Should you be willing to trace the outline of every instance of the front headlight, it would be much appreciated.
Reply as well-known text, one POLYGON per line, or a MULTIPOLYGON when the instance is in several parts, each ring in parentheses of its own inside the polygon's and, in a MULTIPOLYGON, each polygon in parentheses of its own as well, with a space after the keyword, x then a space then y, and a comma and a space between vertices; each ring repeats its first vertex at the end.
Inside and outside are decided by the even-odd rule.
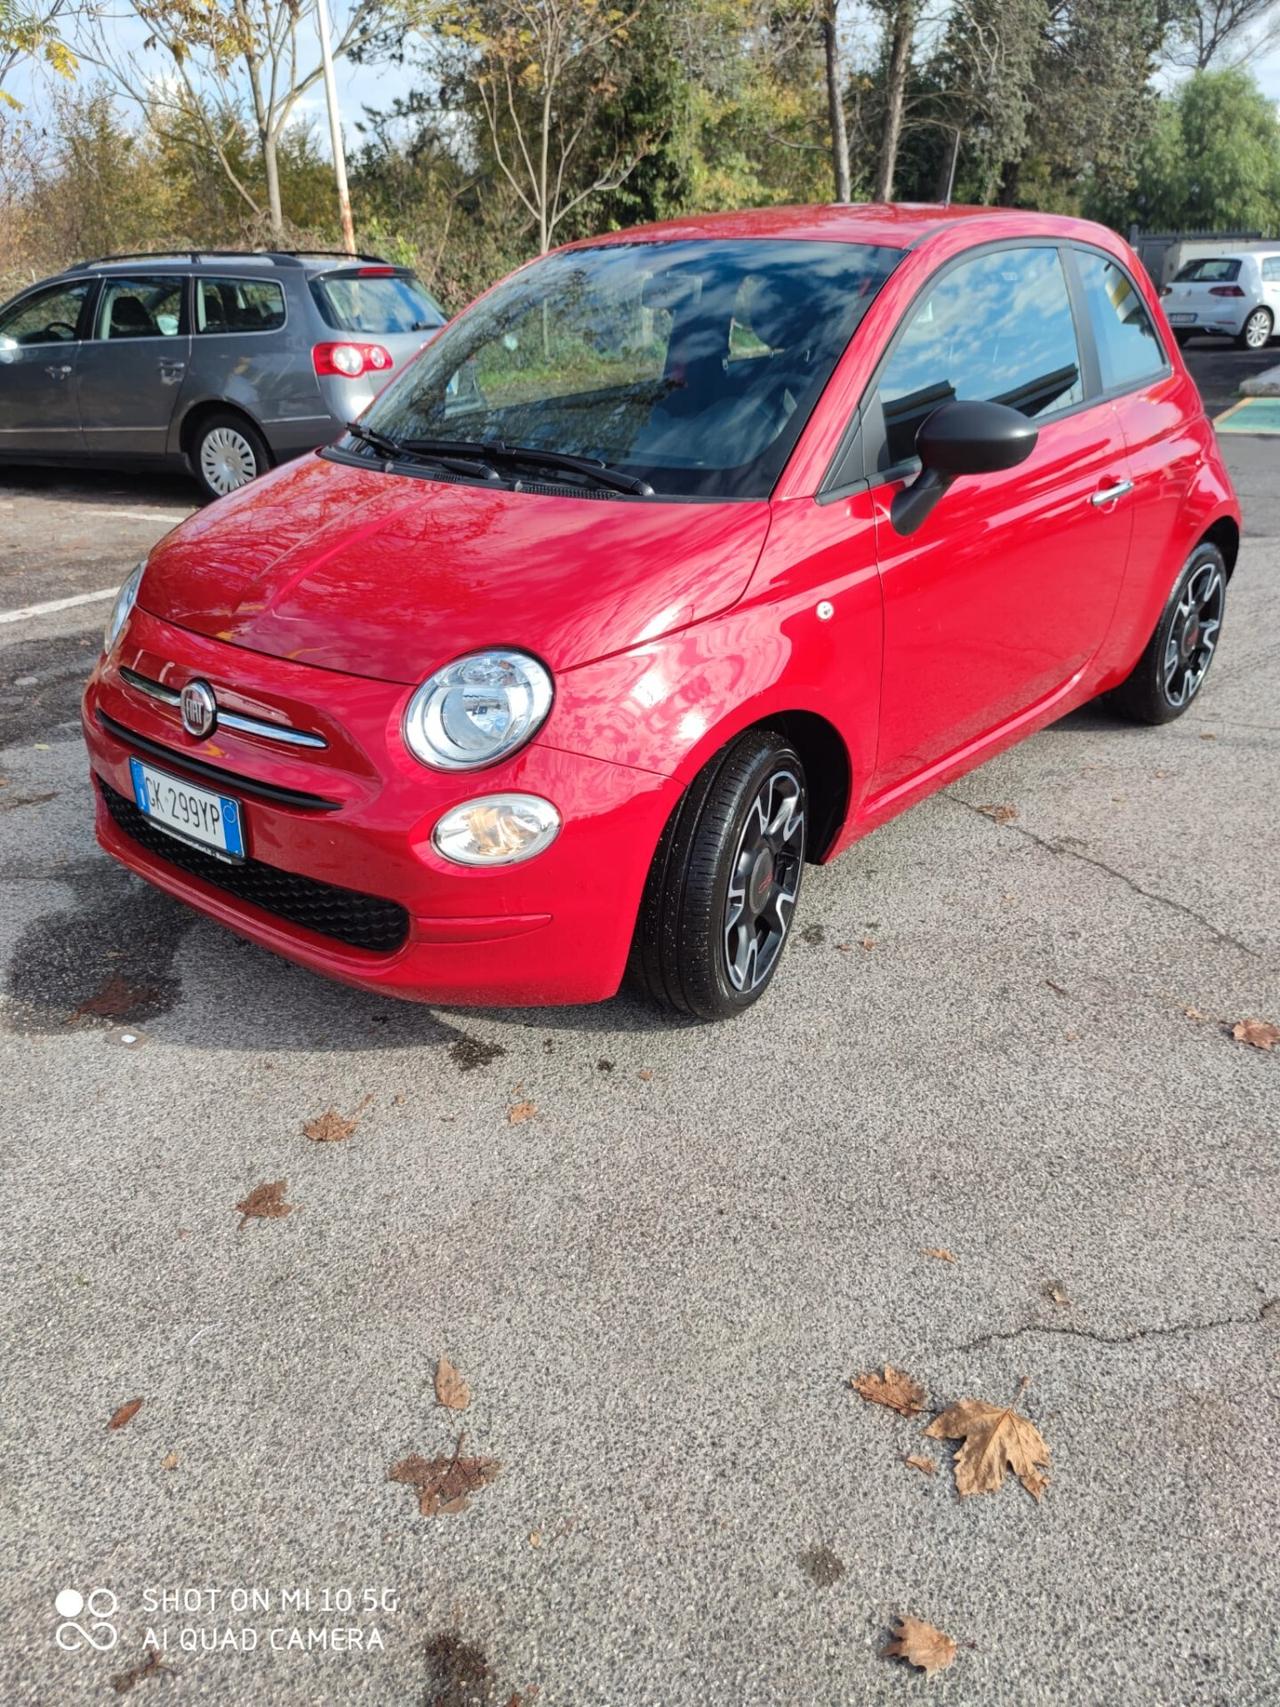
POLYGON ((549 846, 561 828, 560 814, 550 802, 536 796, 517 793, 503 793, 472 800, 446 813, 438 822, 431 837, 439 854, 453 863, 483 867, 503 866, 531 858, 549 846))
POLYGON ((529 741, 546 718, 553 699, 552 679, 544 666, 528 654, 512 651, 488 651, 464 656, 433 675, 416 690, 404 712, 403 735, 410 752, 421 762, 436 769, 455 771, 483 767, 508 756, 529 741))
POLYGON ((131 572, 119 590, 104 633, 103 652, 110 652, 135 603, 146 564, 145 558, 131 572))

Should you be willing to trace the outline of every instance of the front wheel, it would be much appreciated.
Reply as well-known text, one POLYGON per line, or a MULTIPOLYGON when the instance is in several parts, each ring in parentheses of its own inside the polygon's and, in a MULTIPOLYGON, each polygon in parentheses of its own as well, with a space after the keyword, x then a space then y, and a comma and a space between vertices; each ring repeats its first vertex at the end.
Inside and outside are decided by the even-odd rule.
POLYGON ((1204 541, 1193 551, 1182 571, 1151 638, 1130 675, 1110 696, 1115 708, 1134 721, 1150 724, 1167 723, 1185 712, 1202 687, 1216 651, 1224 615, 1226 583, 1226 562, 1217 546, 1204 541))
POLYGON ((1272 335, 1273 327, 1273 316, 1267 307, 1257 307, 1249 314, 1238 337, 1238 342, 1242 348, 1254 351, 1264 350, 1272 335))
POLYGON ((210 415, 200 422, 192 439, 190 458, 192 469, 205 494, 212 499, 224 496, 247 484, 267 469, 269 461, 266 445, 257 430, 244 418, 229 411, 210 415))
POLYGON ((774 977, 791 928, 804 865, 807 797, 804 770, 798 754, 773 730, 752 730, 739 737, 709 763, 688 790, 662 836, 648 878, 637 925, 633 964, 650 995, 664 1005, 705 1020, 733 1017, 757 1001, 774 977))

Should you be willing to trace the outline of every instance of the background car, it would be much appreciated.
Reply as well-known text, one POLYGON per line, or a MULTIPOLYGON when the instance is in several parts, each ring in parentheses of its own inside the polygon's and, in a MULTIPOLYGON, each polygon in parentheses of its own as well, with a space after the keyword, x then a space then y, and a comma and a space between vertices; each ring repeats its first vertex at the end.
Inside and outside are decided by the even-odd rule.
POLYGON ((445 321, 444 312, 412 272, 372 256, 273 252, 202 251, 179 255, 127 255, 85 262, 20 294, 0 309, 0 460, 61 463, 108 462, 187 466, 209 496, 223 496, 277 463, 331 440, 445 321))
POLYGON ((1179 343, 1196 334, 1226 335, 1237 339, 1243 349, 1262 350, 1274 334, 1280 314, 1280 249, 1274 253, 1247 251, 1198 258, 1187 263, 1161 291, 1170 324, 1179 343))

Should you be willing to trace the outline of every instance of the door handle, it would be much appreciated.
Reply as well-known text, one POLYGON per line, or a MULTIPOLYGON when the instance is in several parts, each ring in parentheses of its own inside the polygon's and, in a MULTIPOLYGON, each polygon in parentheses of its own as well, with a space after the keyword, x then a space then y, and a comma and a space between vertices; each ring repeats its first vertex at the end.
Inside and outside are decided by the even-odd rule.
POLYGON ((72 370, 71 364, 50 364, 45 367, 45 372, 50 378, 57 379, 65 378, 71 374, 72 370))
POLYGON ((1133 490, 1133 480, 1123 479, 1108 487, 1103 488, 1092 494, 1089 501, 1096 507, 1102 507, 1117 501, 1133 490))

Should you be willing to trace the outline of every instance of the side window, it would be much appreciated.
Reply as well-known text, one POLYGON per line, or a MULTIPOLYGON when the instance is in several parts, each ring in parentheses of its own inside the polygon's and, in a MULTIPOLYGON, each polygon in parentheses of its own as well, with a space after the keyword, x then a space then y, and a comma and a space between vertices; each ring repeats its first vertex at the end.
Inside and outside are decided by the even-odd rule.
POLYGON ((1120 267, 1096 253, 1077 250, 1074 256, 1080 275, 1088 314, 1097 345, 1102 387, 1106 391, 1138 386, 1161 375, 1167 368, 1166 357, 1146 308, 1134 284, 1120 267))
POLYGON ((172 275, 152 278, 113 278, 105 280, 97 314, 95 338, 111 340, 176 336, 180 328, 184 278, 172 275))
POLYGON ((1263 281, 1269 283, 1280 283, 1280 256, 1269 256, 1264 259, 1262 269, 1263 281))
POLYGON ((69 285, 52 287, 28 297, 0 317, 0 349, 34 345, 76 341, 80 314, 92 283, 85 279, 69 285))
POLYGON ((1059 253, 1055 247, 993 250, 960 263, 944 274, 912 310, 904 332, 884 368, 876 391, 886 427, 878 465, 882 471, 912 458, 919 424, 939 405, 953 399, 997 401, 1035 418, 1083 401, 1081 365, 1066 282, 1059 253))
POLYGON ((284 326, 286 318, 285 297, 281 286, 277 281, 198 277, 196 281, 196 312, 195 327, 197 334, 240 333, 270 331, 284 326))

